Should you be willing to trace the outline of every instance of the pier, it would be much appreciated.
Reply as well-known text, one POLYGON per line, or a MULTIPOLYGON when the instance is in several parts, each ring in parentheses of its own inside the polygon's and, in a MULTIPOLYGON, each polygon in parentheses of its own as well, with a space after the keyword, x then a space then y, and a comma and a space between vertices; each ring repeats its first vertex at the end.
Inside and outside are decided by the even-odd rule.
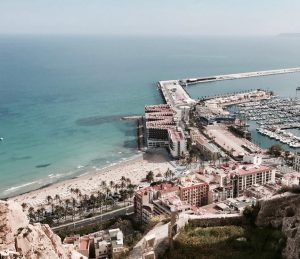
POLYGON ((239 73, 233 74, 221 75, 205 77, 194 78, 186 79, 179 80, 179 83, 185 86, 190 85, 204 83, 217 81, 230 80, 240 79, 247 78, 256 77, 267 76, 283 74, 294 73, 300 72, 300 67, 295 67, 297 68, 290 68, 273 70, 269 70, 252 72, 239 73))
POLYGON ((193 99, 192 99, 179 82, 178 80, 171 80, 169 81, 162 81, 158 82, 158 87, 161 92, 163 98, 168 105, 174 109, 180 109, 183 107, 190 107, 192 106, 197 102, 193 99))

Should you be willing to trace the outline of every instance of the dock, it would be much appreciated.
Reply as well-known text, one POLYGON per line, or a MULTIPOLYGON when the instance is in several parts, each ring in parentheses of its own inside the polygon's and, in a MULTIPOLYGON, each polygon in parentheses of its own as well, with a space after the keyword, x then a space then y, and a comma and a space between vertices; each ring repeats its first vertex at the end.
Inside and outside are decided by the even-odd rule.
POLYGON ((294 68, 287 68, 283 69, 269 70, 252 72, 238 73, 234 74, 220 75, 204 77, 194 78, 184 79, 178 80, 180 84, 184 85, 185 86, 196 84, 211 82, 218 81, 231 80, 247 78, 256 77, 267 76, 284 74, 300 72, 300 67, 296 67, 294 68))
POLYGON ((138 115, 134 115, 132 116, 128 116, 122 117, 122 120, 132 121, 136 121, 141 119, 143 117, 138 115))

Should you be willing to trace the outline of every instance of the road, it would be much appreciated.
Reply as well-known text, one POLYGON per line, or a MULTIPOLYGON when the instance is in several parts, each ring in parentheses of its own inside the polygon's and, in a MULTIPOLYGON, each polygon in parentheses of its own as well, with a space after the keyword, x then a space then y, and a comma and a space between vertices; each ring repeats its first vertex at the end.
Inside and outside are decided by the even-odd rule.
POLYGON ((90 218, 82 219, 77 221, 64 224, 59 226, 53 227, 52 228, 53 231, 58 231, 68 227, 78 228, 97 223, 102 221, 106 221, 122 215, 126 215, 131 214, 134 212, 134 208, 133 205, 131 205, 126 207, 111 211, 111 212, 104 213, 100 215, 95 216, 90 218))

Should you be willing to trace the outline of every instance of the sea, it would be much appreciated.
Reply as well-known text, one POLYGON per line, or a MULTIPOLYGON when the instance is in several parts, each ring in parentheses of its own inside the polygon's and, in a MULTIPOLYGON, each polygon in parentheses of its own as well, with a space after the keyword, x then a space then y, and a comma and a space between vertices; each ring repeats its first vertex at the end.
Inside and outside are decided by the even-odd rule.
MULTIPOLYGON (((0 35, 0 137, 4 137, 0 144, 0 198, 12 196, 66 179, 77 177, 90 171, 100 169, 128 159, 139 154, 136 147, 136 131, 134 122, 120 120, 124 116, 143 114, 144 105, 163 103, 156 87, 157 81, 164 80, 284 68, 300 66, 300 37, 280 37, 276 36, 256 37, 158 37, 78 35, 0 35)), ((201 84, 187 87, 189 94, 195 98, 260 88, 270 90, 283 97, 296 97, 296 87, 300 86, 300 73, 201 84)), ((276 141, 257 134, 254 124, 251 128, 254 143, 266 148, 276 141)))

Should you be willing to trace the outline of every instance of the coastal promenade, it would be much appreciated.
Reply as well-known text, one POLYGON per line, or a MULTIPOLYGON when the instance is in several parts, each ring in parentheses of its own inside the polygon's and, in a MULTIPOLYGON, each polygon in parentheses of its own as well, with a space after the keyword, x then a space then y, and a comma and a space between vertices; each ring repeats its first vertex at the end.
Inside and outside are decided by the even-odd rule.
POLYGON ((256 77, 267 76, 283 74, 294 73, 300 72, 300 67, 297 67, 293 68, 289 68, 273 70, 269 70, 252 72, 238 73, 234 74, 220 75, 205 77, 194 78, 184 79, 178 80, 178 82, 184 85, 190 85, 204 83, 217 81, 230 80, 240 79, 247 78, 256 77))

